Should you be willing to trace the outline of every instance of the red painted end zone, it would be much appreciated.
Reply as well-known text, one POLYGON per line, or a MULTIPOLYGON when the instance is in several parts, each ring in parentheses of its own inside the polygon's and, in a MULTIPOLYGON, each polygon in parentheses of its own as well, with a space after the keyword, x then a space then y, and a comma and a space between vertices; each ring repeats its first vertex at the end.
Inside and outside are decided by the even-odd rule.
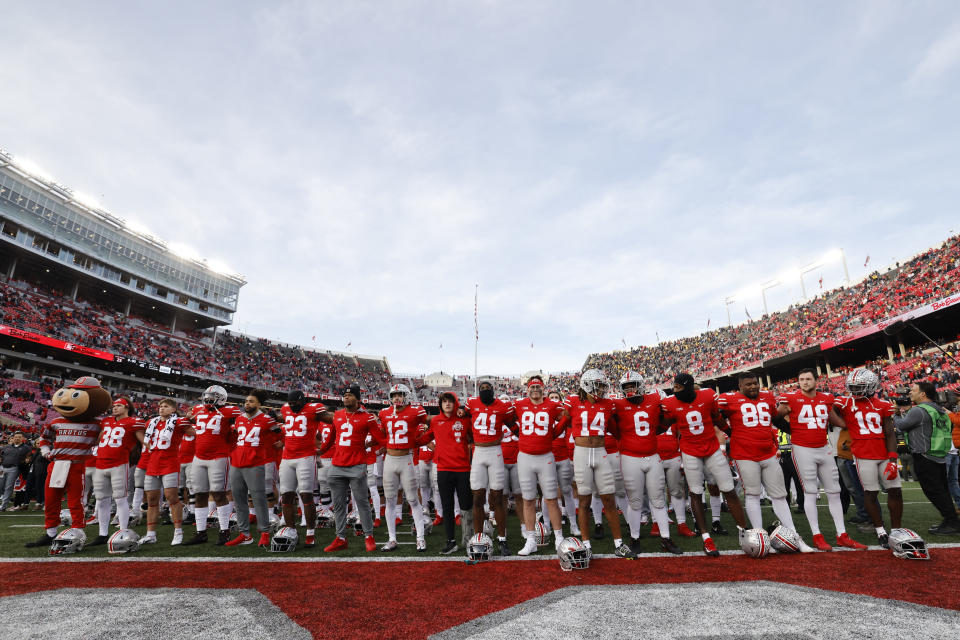
POLYGON ((178 562, 4 563, 4 578, 0 591, 3 596, 64 587, 83 588, 124 587, 255 588, 268 597, 292 619, 317 636, 423 637, 566 586, 593 584, 633 584, 767 580, 960 610, 960 591, 945 588, 960 565, 960 548, 934 549, 934 562, 901 561, 882 551, 819 554, 754 560, 742 556, 665 558, 648 558, 634 562, 607 559, 594 561, 589 570, 563 573, 555 562, 492 562, 468 567, 463 561, 433 562, 254 563, 178 562))

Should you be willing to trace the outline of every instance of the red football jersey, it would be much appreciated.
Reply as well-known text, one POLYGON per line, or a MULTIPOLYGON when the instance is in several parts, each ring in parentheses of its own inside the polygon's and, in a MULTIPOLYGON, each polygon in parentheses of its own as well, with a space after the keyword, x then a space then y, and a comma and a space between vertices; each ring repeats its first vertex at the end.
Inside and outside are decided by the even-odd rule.
POLYGON ((658 454, 662 460, 668 460, 680 456, 679 442, 674 432, 673 425, 664 432, 658 435, 657 440, 658 454))
POLYGON ((471 465, 467 433, 470 423, 468 418, 446 417, 442 413, 431 418, 428 430, 418 440, 425 443, 432 439, 436 442, 434 460, 438 471, 470 471, 471 465))
POLYGON ((562 432, 566 421, 563 417, 563 406, 559 403, 549 399, 545 399, 537 405, 529 397, 514 402, 514 410, 519 427, 518 437, 519 441, 519 451, 532 455, 540 455, 548 453, 552 450, 554 440, 558 434, 562 432))
POLYGON ((875 398, 857 399, 847 396, 835 398, 835 406, 845 422, 851 438, 851 451, 856 458, 878 460, 887 459, 889 454, 886 444, 886 439, 883 429, 883 419, 894 416, 895 410, 894 405, 887 401, 875 398))
POLYGON ((434 458, 434 451, 428 446, 424 445, 419 448, 419 455, 418 462, 423 462, 425 463, 432 462, 434 458))
POLYGON ((281 438, 282 434, 270 432, 279 425, 273 418, 259 410, 254 416, 249 416, 245 413, 239 416, 234 423, 235 445, 230 455, 230 463, 232 467, 243 468, 263 465, 274 460, 276 450, 272 445, 281 438))
POLYGON ((233 444, 232 427, 236 419, 241 415, 242 411, 238 406, 230 405, 211 409, 203 405, 196 405, 194 422, 196 433, 196 457, 202 460, 211 460, 229 456, 233 444))
POLYGON ((692 403, 681 402, 675 395, 669 396, 661 401, 664 417, 672 418, 679 437, 679 447, 681 452, 691 456, 704 457, 712 455, 720 446, 716 436, 715 427, 712 417, 712 411, 717 410, 717 402, 715 393, 708 389, 700 389, 692 403))
POLYGON ((616 417, 620 430, 619 450, 621 454, 637 457, 646 457, 658 453, 658 442, 657 431, 660 421, 660 397, 658 393, 645 394, 639 403, 635 404, 625 399, 616 401, 616 417))
POLYGON ((417 405, 410 405, 397 412, 395 405, 382 409, 379 413, 381 427, 387 438, 386 446, 388 449, 407 450, 415 447, 415 439, 421 425, 426 424, 428 417, 424 407, 417 405))
MULTIPOLYGON (((325 442, 332 437, 333 429, 332 425, 322 422, 319 428, 320 440, 321 443, 325 442)), ((319 457, 324 460, 331 460, 334 455, 336 447, 336 443, 334 442, 333 446, 321 453, 318 450, 319 457)))
POLYGON ((501 426, 510 426, 515 422, 514 406, 496 398, 491 405, 486 405, 477 398, 469 398, 466 407, 469 413, 474 443, 492 443, 501 441, 501 426))
POLYGON ((580 400, 579 396, 569 396, 564 401, 564 405, 570 415, 570 430, 573 438, 579 437, 604 436, 612 426, 615 413, 615 406, 613 400, 604 397, 592 403, 586 400, 580 400))
POLYGON ((322 423, 319 419, 320 415, 327 410, 322 403, 309 403, 304 405, 300 412, 294 412, 288 403, 282 406, 281 411, 284 421, 284 444, 282 452, 282 459, 297 459, 315 455, 317 434, 322 423))
POLYGON ((165 420, 158 415, 149 420, 146 432, 150 434, 149 443, 150 454, 146 474, 156 476, 179 472, 180 468, 179 455, 179 450, 184 431, 192 425, 184 418, 173 415, 165 420))
POLYGON ((788 417, 791 427, 790 435, 792 444, 806 447, 817 448, 827 446, 827 436, 829 413, 836 400, 832 393, 816 392, 813 398, 809 398, 799 390, 793 390, 786 393, 779 398, 779 404, 785 404, 791 409, 788 417))
POLYGON ((565 432, 553 440, 552 445, 552 450, 556 461, 566 460, 570 459, 570 455, 569 434, 565 432))
POLYGON ((504 465, 516 464, 520 447, 519 438, 507 427, 503 427, 502 432, 501 448, 503 457, 504 465))
POLYGON ((761 461, 776 455, 778 449, 775 429, 772 424, 772 414, 776 406, 774 395, 769 391, 760 391, 756 399, 750 399, 740 392, 730 392, 721 394, 717 400, 717 404, 728 420, 731 426, 730 445, 730 456, 735 460, 761 461))
POLYGON ((118 420, 112 417, 105 417, 101 422, 102 428, 96 454, 96 468, 103 469, 112 468, 129 462, 130 452, 138 441, 136 437, 137 431, 145 431, 145 424, 141 419, 134 417, 122 418, 118 420))
POLYGON ((331 446, 335 446, 335 451, 331 463, 336 466, 352 466, 367 463, 367 436, 372 435, 374 439, 382 443, 385 439, 375 417, 363 408, 359 408, 356 412, 349 412, 344 409, 339 409, 334 413, 331 437, 330 441, 325 441, 322 447, 324 451, 331 446))

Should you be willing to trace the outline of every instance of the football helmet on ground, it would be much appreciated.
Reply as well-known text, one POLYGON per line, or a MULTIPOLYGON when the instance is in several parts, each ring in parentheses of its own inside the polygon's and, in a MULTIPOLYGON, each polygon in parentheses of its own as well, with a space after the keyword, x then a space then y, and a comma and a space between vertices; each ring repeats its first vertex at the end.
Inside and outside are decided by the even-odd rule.
POLYGON ((479 533, 472 536, 467 546, 467 555, 469 560, 473 562, 480 562, 490 560, 493 548, 493 543, 490 537, 483 533, 479 533))
POLYGON ((756 558, 761 558, 765 557, 769 554, 771 546, 770 535, 763 529, 748 529, 740 532, 740 546, 746 555, 756 558))
POLYGON ((905 559, 922 560, 930 560, 930 555, 925 543, 916 532, 905 528, 897 528, 891 530, 888 536, 888 545, 894 556, 905 559))
POLYGON ((108 554, 117 554, 132 553, 138 551, 140 547, 138 534, 131 529, 122 529, 113 533, 108 540, 107 545, 108 554))
POLYGON ((271 539, 269 550, 271 552, 291 552, 296 549, 298 538, 297 528, 284 526, 278 529, 271 539))
POLYGON ((83 529, 75 528, 69 528, 62 531, 56 536, 51 544, 49 552, 50 555, 55 555, 72 554, 81 551, 86 543, 86 537, 83 529))
POLYGON ((567 537, 562 540, 557 550, 558 555, 561 568, 564 571, 571 571, 575 569, 587 569, 589 566, 591 555, 590 549, 586 547, 579 538, 571 537, 567 537))

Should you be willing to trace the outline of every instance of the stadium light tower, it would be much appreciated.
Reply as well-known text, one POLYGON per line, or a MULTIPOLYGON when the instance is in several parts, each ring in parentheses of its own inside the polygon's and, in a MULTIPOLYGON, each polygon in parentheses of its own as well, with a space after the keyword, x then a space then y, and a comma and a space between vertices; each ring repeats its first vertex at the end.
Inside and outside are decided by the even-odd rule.
POLYGON ((768 311, 766 295, 765 294, 766 290, 773 288, 782 284, 779 279, 775 279, 764 283, 761 287, 761 292, 763 303, 764 314, 766 315, 768 311))
POLYGON ((729 296, 724 299, 726 309, 726 313, 728 318, 728 326, 732 326, 732 322, 731 315, 729 309, 730 305, 735 302, 735 296, 729 296))

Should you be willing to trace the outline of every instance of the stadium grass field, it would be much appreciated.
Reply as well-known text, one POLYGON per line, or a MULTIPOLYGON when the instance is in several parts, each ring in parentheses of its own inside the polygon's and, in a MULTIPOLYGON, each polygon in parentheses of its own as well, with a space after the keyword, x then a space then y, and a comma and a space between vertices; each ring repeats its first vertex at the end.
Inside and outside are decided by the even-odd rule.
MULTIPOLYGON (((317 546, 312 549, 303 549, 302 542, 296 551, 281 555, 287 558, 334 558, 358 556, 386 559, 408 557, 415 560, 438 555, 444 544, 443 526, 437 527, 427 537, 427 551, 419 553, 415 551, 415 538, 411 532, 412 522, 407 509, 403 522, 398 528, 399 549, 391 553, 366 552, 362 538, 348 533, 349 549, 334 553, 325 553, 321 550, 333 539, 333 529, 318 529, 317 546)), ((227 548, 215 546, 217 525, 211 525, 212 541, 204 545, 171 547, 172 525, 159 525, 156 545, 144 545, 137 557, 203 557, 244 558, 277 557, 254 545, 227 548)), ((43 512, 0 512, 0 558, 36 558, 48 556, 47 549, 26 549, 24 543, 36 539, 42 531, 43 512)), ((926 530, 941 520, 933 506, 926 500, 917 482, 905 482, 904 487, 904 505, 903 526, 917 531, 928 543, 960 543, 960 536, 934 536, 926 530)), ((713 537, 720 551, 739 549, 735 524, 729 513, 723 512, 721 522, 731 535, 713 537)), ((824 495, 818 501, 821 529, 829 543, 833 544, 835 532, 824 495)), ((700 537, 686 538, 678 536, 672 525, 673 541, 686 553, 703 554, 700 537)), ((510 513, 508 517, 508 542, 514 555, 522 545, 518 518, 510 513)), ((613 554, 613 546, 609 527, 604 519, 605 538, 591 542, 596 555, 613 554)), ((650 524, 644 527, 641 543, 643 553, 662 553, 658 540, 649 536, 650 524)), ((876 545, 876 537, 872 531, 862 532, 854 525, 848 523, 847 530, 851 537, 867 545, 876 545)), ((794 522, 798 531, 809 544, 812 539, 805 515, 794 513, 794 522)), ((85 548, 78 557, 94 559, 111 557, 103 546, 85 548)), ((386 526, 382 524, 374 533, 379 546, 388 540, 386 526)), ((552 543, 541 548, 535 556, 555 557, 552 543)), ((763 505, 764 524, 772 523, 775 517, 769 505, 763 505)), ((98 534, 96 525, 88 525, 85 530, 89 540, 98 534)), ((884 497, 881 493, 881 500, 886 526, 890 527, 884 497)), ((624 537, 629 537, 629 528, 621 516, 621 526, 624 537)), ((190 525, 184 529, 188 539, 195 529, 190 525)), ((145 533, 146 525, 132 527, 139 533, 145 533)), ((848 520, 855 513, 852 503, 847 513, 848 520)), ((688 524, 693 525, 692 516, 688 516, 688 524)))

